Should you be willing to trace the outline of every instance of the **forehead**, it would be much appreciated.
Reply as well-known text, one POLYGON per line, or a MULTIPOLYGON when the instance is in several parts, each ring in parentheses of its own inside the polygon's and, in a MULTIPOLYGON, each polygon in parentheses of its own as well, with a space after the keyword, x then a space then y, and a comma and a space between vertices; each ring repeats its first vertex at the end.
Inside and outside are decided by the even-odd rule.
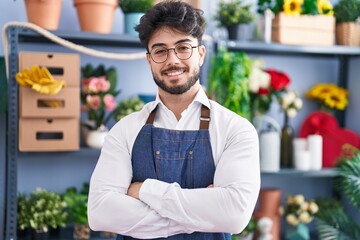
POLYGON ((188 40, 190 42, 195 42, 198 40, 192 36, 172 29, 168 27, 163 27, 154 32, 149 41, 148 47, 151 49, 153 45, 163 45, 168 47, 172 47, 180 41, 188 40))

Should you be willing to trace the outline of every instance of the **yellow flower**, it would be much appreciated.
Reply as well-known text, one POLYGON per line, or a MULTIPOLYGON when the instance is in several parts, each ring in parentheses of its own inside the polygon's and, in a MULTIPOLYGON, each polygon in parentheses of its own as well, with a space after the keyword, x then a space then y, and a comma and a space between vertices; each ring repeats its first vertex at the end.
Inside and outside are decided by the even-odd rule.
POLYGON ((303 0, 284 0, 283 8, 286 15, 293 16, 298 16, 300 15, 302 11, 301 6, 303 4, 303 0))
POLYGON ((286 220, 290 225, 295 226, 299 224, 300 222, 296 217, 294 214, 290 214, 286 216, 286 220))
POLYGON ((318 100, 321 104, 322 104, 327 107, 333 109, 344 110, 346 107, 348 103, 348 91, 345 89, 334 84, 326 84, 322 83, 314 86, 304 95, 310 99, 318 100))
POLYGON ((294 199, 294 203, 300 205, 305 201, 305 199, 303 195, 299 194, 297 195, 295 195, 294 199))
POLYGON ((330 1, 328 0, 317 0, 317 6, 319 14, 324 15, 328 15, 332 16, 334 15, 333 8, 333 7, 330 1))

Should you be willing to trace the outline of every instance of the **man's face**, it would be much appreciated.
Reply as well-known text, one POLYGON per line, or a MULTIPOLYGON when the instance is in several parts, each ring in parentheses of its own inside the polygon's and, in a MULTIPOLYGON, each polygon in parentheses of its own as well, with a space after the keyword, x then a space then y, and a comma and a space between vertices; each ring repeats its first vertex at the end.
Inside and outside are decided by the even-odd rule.
POLYGON ((154 80, 158 87, 164 91, 171 94, 181 94, 187 92, 197 81, 199 77, 200 67, 203 63, 206 52, 204 45, 199 46, 198 40, 191 36, 174 31, 168 28, 162 28, 154 33, 149 42, 148 47, 154 59, 156 59, 156 53, 158 56, 166 49, 178 47, 177 51, 180 58, 188 55, 181 55, 182 49, 187 49, 183 51, 192 51, 191 57, 185 60, 178 59, 173 49, 168 51, 166 61, 159 63, 155 62, 148 54, 147 59, 150 65, 154 80), (190 50, 187 48, 182 48, 182 46, 187 46, 191 48, 190 50))

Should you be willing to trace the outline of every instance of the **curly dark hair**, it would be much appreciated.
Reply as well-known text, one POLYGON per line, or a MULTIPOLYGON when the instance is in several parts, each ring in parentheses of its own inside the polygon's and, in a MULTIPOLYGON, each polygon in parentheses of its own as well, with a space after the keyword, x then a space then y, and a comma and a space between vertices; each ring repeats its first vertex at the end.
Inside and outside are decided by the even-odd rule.
POLYGON ((141 17, 140 22, 135 28, 136 31, 139 32, 139 37, 142 45, 148 50, 148 43, 154 32, 163 27, 169 27, 175 30, 192 36, 198 39, 200 45, 205 29, 205 21, 203 17, 203 11, 199 9, 194 9, 190 4, 177 0, 167 0, 157 4, 150 9, 141 17))

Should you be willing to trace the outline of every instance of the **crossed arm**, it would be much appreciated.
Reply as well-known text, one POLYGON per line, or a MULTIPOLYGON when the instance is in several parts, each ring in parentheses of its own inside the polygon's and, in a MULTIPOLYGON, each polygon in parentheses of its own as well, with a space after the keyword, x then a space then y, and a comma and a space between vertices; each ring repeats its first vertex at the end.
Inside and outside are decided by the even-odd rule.
POLYGON ((217 164, 214 179, 214 186, 209 188, 193 189, 182 189, 177 183, 167 183, 154 179, 148 179, 141 183, 131 183, 132 173, 130 154, 126 147, 121 145, 114 136, 110 135, 107 138, 97 165, 91 179, 89 198, 88 214, 90 227, 94 230, 108 231, 137 238, 152 238, 165 237, 181 233, 190 233, 195 231, 204 232, 221 232, 238 233, 247 225, 254 208, 260 186, 257 134, 255 138, 254 133, 244 132, 231 139, 229 145, 224 147, 223 153, 217 164))

